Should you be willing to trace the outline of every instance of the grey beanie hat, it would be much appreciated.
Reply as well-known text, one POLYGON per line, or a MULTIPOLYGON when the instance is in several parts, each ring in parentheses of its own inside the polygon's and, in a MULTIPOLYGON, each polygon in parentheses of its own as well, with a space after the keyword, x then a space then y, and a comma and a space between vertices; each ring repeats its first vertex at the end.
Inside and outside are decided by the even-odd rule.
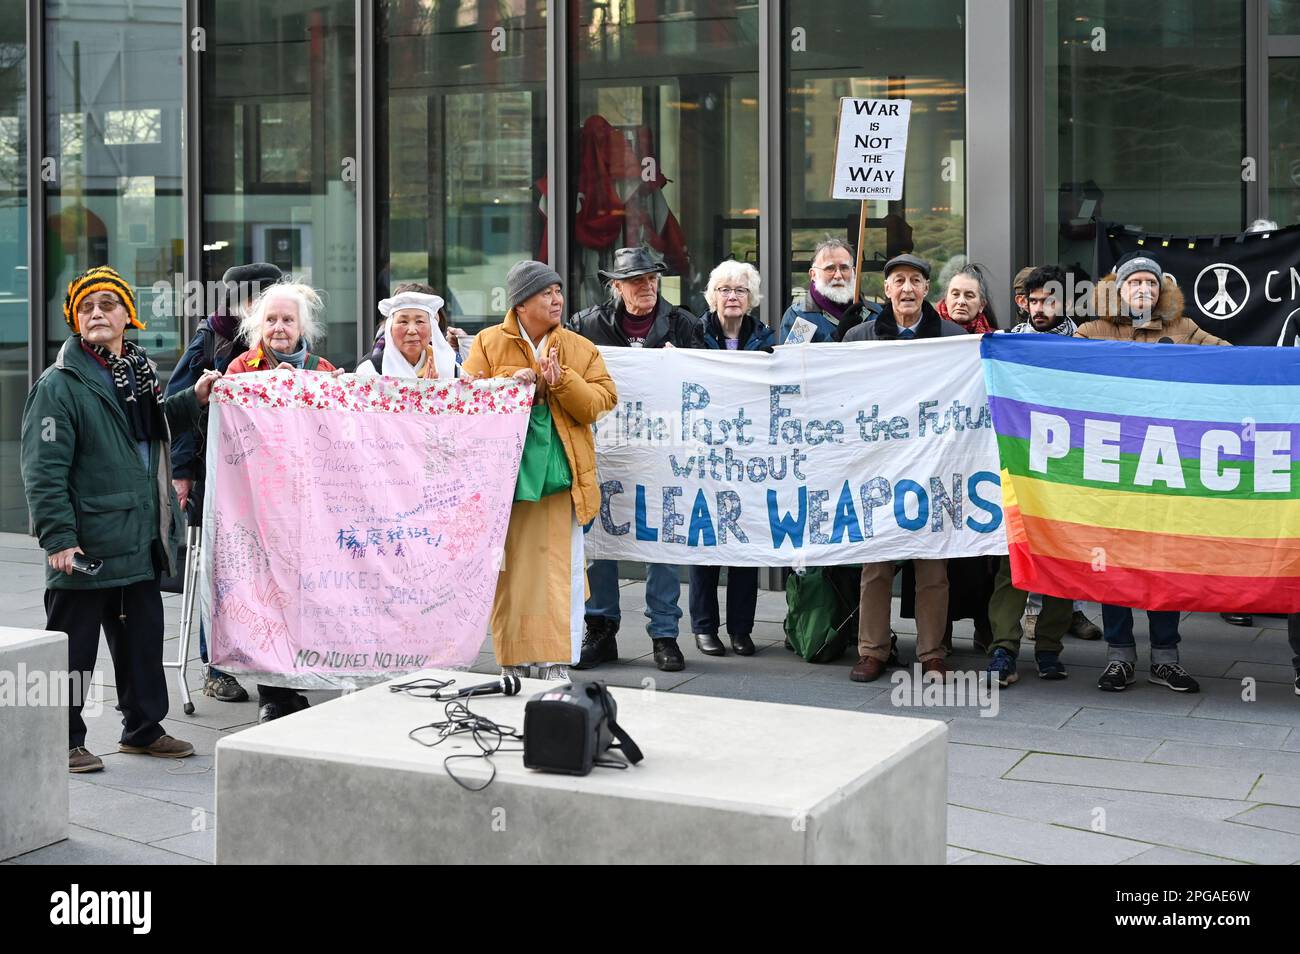
POLYGON ((1163 271, 1161 267, 1154 259, 1144 256, 1133 256, 1120 263, 1116 270, 1117 281, 1122 284, 1128 277, 1139 272, 1148 272, 1155 275, 1158 281, 1163 279, 1163 271))
POLYGON ((564 285, 561 277, 554 269, 543 263, 526 259, 517 263, 511 268, 507 276, 507 298, 512 308, 553 284, 564 285))

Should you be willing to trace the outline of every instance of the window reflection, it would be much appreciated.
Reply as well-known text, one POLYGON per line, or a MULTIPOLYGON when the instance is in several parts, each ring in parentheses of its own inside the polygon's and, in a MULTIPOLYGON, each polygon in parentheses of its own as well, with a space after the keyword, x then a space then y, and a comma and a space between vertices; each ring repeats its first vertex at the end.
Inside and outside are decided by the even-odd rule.
POLYGON ((27 140, 25 14, 22 0, 0 0, 0 532, 26 532, 29 519, 19 469, 19 444, 22 412, 28 384, 27 352, 29 339, 29 311, 27 266, 28 190, 26 166, 27 140))
POLYGON ((890 257, 909 250, 933 263, 932 298, 944 292, 938 277, 946 263, 965 253, 965 65, 965 0, 790 0, 788 26, 808 30, 802 49, 792 50, 787 59, 785 143, 789 160, 784 202, 790 237, 788 268, 795 296, 804 293, 813 247, 828 234, 857 245, 859 203, 829 198, 833 174, 839 98, 910 98, 912 105, 902 201, 868 201, 868 222, 863 247, 862 294, 878 299, 883 295, 882 267, 890 257))
POLYGON ((1141 226, 1154 232, 1186 234, 1235 231, 1243 226, 1245 194, 1241 173, 1245 147, 1245 20, 1244 5, 1233 0, 1207 0, 1178 4, 1178 16, 1155 16, 1142 5, 1114 0, 1080 0, 1066 4, 1053 1, 1046 4, 1044 21, 1045 91, 1044 190, 1046 259, 1089 272, 1095 236, 1091 218, 1141 226), (1093 48, 1104 39, 1105 53, 1093 48))
POLYGON ((324 291, 327 337, 314 349, 337 365, 354 368, 360 349, 356 296, 355 4, 349 0, 310 0, 306 3, 274 4, 249 0, 204 0, 200 11, 208 49, 200 58, 203 129, 203 202, 204 278, 216 282, 231 265, 265 260, 324 291))
MULTIPOLYGON (((61 312, 67 281, 89 267, 110 264, 132 283, 147 330, 133 333, 166 375, 180 354, 180 323, 173 297, 153 293, 155 283, 171 285, 182 270, 183 252, 181 168, 182 67, 178 49, 182 18, 182 0, 161 0, 145 5, 115 0, 90 5, 69 0, 47 0, 45 7, 46 150, 56 161, 57 179, 45 190, 47 361, 52 361, 68 332, 61 312)), ((22 20, 6 16, 6 30, 22 20)))
POLYGON ((382 297, 401 282, 418 281, 432 285, 447 302, 452 324, 473 331, 498 322, 505 311, 504 280, 509 267, 518 260, 544 255, 540 187, 545 168, 546 131, 545 72, 545 0, 506 0, 502 2, 390 0, 379 5, 377 25, 379 94, 377 149, 381 181, 377 190, 378 292, 382 297))
POLYGON ((570 0, 570 48, 572 113, 577 124, 570 143, 570 189, 575 198, 574 230, 570 238, 571 310, 587 307, 608 297, 597 272, 610 265, 615 248, 647 244, 668 269, 660 287, 665 298, 702 315, 708 311, 703 292, 711 268, 726 257, 757 263, 758 157, 758 3, 732 0, 639 0, 570 0))
POLYGON ((1300 223, 1300 58, 1273 58, 1269 65, 1269 160, 1270 164, 1268 217, 1285 226, 1300 223))

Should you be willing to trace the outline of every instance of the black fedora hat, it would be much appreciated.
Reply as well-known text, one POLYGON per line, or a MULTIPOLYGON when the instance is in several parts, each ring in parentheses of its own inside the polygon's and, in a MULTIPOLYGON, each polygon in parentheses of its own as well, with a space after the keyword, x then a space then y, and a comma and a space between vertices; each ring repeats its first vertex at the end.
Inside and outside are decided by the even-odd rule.
POLYGON ((616 249, 613 266, 610 270, 599 270, 599 275, 607 281, 626 279, 649 273, 663 273, 667 270, 663 264, 654 260, 648 248, 643 246, 616 249))

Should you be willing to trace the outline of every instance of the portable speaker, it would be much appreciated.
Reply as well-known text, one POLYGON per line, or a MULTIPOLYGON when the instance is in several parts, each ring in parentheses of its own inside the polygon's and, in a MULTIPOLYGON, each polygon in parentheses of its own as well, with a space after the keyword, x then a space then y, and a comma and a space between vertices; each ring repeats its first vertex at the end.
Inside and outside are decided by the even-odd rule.
POLYGON ((524 766, 532 769, 572 775, 588 775, 600 757, 616 743, 632 765, 642 760, 642 753, 616 722, 617 704, 603 682, 590 682, 577 687, 570 683, 558 685, 534 696, 526 703, 524 721, 524 766))

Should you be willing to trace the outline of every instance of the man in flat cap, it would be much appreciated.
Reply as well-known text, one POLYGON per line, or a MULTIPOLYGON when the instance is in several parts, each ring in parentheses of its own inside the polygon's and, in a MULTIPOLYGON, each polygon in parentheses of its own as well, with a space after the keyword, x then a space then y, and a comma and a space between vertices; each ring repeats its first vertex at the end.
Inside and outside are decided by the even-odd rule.
POLYGON ((885 294, 888 300, 877 316, 854 327, 845 334, 843 341, 905 340, 966 334, 965 329, 953 322, 945 322, 934 307, 926 299, 929 289, 930 265, 926 260, 911 254, 901 254, 889 260, 884 266, 885 294))
MULTIPOLYGON (((582 311, 571 319, 569 327, 599 346, 705 348, 703 321, 692 313, 663 299, 659 289, 659 275, 666 270, 644 247, 617 249, 612 268, 599 274, 611 286, 611 299, 582 311)), ((586 669, 618 659, 616 636, 621 618, 616 560, 595 560, 587 570, 591 596, 586 603, 586 629, 579 663, 573 668, 586 669)), ((676 566, 647 563, 646 612, 656 665, 664 672, 684 669, 684 661, 677 643, 680 610, 680 584, 676 566)))
MULTIPOLYGON (((929 289, 930 263, 916 256, 904 253, 889 260, 884 268, 886 303, 877 317, 856 326, 844 336, 844 341, 905 341, 913 339, 965 335, 965 330, 957 323, 943 320, 936 309, 925 299, 929 289)), ((855 682, 870 682, 879 678, 887 667, 891 651, 891 594, 895 565, 894 561, 868 562, 862 567, 860 597, 859 660, 849 675, 855 682)), ((948 618, 948 588, 946 560, 918 559, 912 561, 915 578, 916 653, 924 674, 943 678, 947 671, 943 641, 948 618)))
MULTIPOLYGON (((238 334, 239 324, 246 308, 263 290, 283 278, 279 267, 268 263, 253 263, 231 267, 224 273, 219 298, 212 314, 201 321, 169 380, 165 393, 169 397, 192 387, 207 369, 225 373, 229 363, 246 349, 238 334)), ((179 504, 187 514, 191 525, 198 525, 201 519, 205 483, 204 476, 208 414, 205 406, 194 428, 177 432, 172 443, 172 478, 179 504)), ((230 675, 209 667, 204 676, 203 694, 224 702, 242 702, 248 699, 247 691, 230 675)), ((200 656, 205 665, 208 661, 205 631, 200 621, 200 656)))

